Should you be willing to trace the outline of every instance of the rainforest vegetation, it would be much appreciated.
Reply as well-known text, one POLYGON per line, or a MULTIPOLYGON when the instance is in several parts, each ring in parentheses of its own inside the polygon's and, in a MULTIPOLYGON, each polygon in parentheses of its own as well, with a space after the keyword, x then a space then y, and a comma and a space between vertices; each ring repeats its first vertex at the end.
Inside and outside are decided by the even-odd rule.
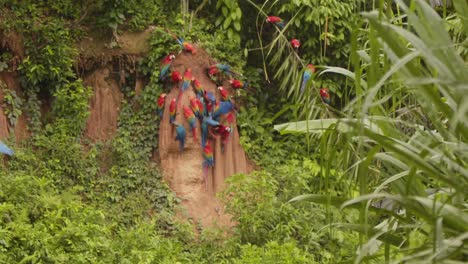
POLYGON ((0 81, 1 105, 8 122, 9 135, 1 140, 14 151, 13 157, 0 156, 0 263, 344 263, 467 263, 468 256, 468 1, 464 0, 294 0, 288 1, 247 0, 0 0, 0 74, 16 74, 20 80, 21 92, 10 89, 0 81), (180 51, 179 45, 168 32, 184 38, 206 52, 217 61, 229 64, 250 86, 239 92, 237 120, 241 145, 256 167, 252 173, 232 175, 223 191, 217 194, 236 224, 233 228, 195 226, 175 213, 180 201, 163 179, 160 167, 153 157, 158 145, 159 117, 156 113, 158 96, 165 90, 159 79, 161 61, 169 52, 180 51), (111 51, 119 48, 119 38, 125 32, 141 32, 150 28, 151 32, 147 51, 135 62, 124 56, 122 62, 128 71, 136 71, 146 80, 141 91, 135 92, 131 73, 116 76, 131 85, 120 85, 123 96, 115 137, 106 141, 91 141, 84 136, 93 90, 82 81, 88 62, 81 59, 84 52, 75 44, 91 36, 111 51), (28 136, 20 140, 15 135, 23 115, 27 121, 28 136), (312 63, 316 69, 302 91, 303 75, 312 63), (266 21, 268 15, 283 18, 284 28, 266 21), (328 87, 330 103, 326 103, 319 91, 328 87), (300 48, 293 48, 289 41, 294 38, 300 40, 300 48))

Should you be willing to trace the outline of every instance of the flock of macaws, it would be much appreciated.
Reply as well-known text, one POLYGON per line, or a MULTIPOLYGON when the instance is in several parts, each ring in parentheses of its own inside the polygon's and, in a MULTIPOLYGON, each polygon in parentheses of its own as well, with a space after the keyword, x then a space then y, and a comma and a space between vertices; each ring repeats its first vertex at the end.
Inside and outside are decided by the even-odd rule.
MULTIPOLYGON (((180 151, 184 150, 187 135, 187 131, 183 124, 176 122, 176 116, 180 112, 187 121, 194 140, 198 140, 197 135, 197 127, 200 125, 201 134, 200 139, 203 157, 203 166, 205 186, 207 189, 207 176, 209 168, 213 168, 215 163, 213 152, 212 139, 220 136, 223 150, 228 141, 233 130, 236 112, 234 104, 229 93, 221 84, 216 88, 220 99, 216 100, 215 94, 209 91, 205 90, 201 83, 193 76, 191 68, 187 68, 183 74, 171 68, 175 55, 171 53, 161 60, 161 71, 159 77, 161 81, 169 82, 179 87, 179 93, 177 97, 168 102, 169 112, 169 123, 175 127, 175 140, 179 142, 179 147, 180 151), (196 96, 189 98, 189 105, 182 105, 183 94, 187 91, 191 86, 196 96)), ((206 72, 209 78, 218 84, 227 79, 234 90, 245 89, 248 87, 248 82, 233 78, 240 75, 233 71, 229 65, 217 63, 207 68, 206 72)), ((180 38, 175 38, 181 47, 182 51, 192 54, 196 54, 196 49, 189 43, 180 38)), ((159 97, 157 103, 157 110, 160 117, 162 116, 166 105, 167 93, 162 93, 159 97)))
MULTIPOLYGON (((305 69, 303 75, 302 82, 300 90, 300 93, 303 94, 307 85, 307 84, 314 74, 315 74, 316 70, 314 65, 312 64, 308 64, 305 69)), ((269 16, 266 18, 266 22, 273 24, 279 28, 280 29, 284 29, 285 25, 284 21, 279 17, 275 16, 269 16)), ((330 96, 328 88, 321 88, 319 92, 323 102, 328 105, 330 105, 330 96)), ((299 40, 294 38, 290 42, 294 50, 298 50, 301 44, 299 40)))
MULTIPOLYGON (((201 84, 192 74, 192 70, 188 67, 183 74, 171 68, 173 60, 176 58, 174 53, 169 53, 161 62, 161 69, 159 77, 161 81, 168 81, 179 87, 179 93, 176 99, 172 99, 169 103, 169 123, 175 127, 175 140, 179 142, 179 147, 180 151, 184 151, 187 133, 186 129, 183 124, 176 122, 176 116, 180 110, 188 123, 194 140, 197 140, 197 126, 200 125, 201 131, 201 147, 203 151, 203 165, 205 185, 206 187, 208 169, 214 167, 215 164, 211 139, 220 136, 223 150, 233 130, 233 126, 236 112, 234 105, 228 92, 224 87, 220 85, 217 90, 220 96, 220 100, 216 101, 216 96, 211 92, 205 90, 201 84), (189 98, 189 105, 182 105, 182 99, 183 95, 191 86, 196 96, 189 98)), ((234 90, 243 89, 248 89, 248 82, 233 78, 240 75, 232 71, 229 65, 217 63, 207 68, 206 70, 208 77, 218 85, 227 79, 234 90)), ((303 74, 302 82, 300 92, 304 93, 307 84, 316 72, 314 65, 308 64, 303 74)), ((180 46, 182 51, 193 55, 196 54, 196 50, 192 44, 168 31, 175 39, 180 46)), ((162 93, 158 98, 157 107, 160 118, 164 111, 166 104, 166 93, 162 93)), ((282 30, 285 25, 284 21, 280 18, 276 16, 268 16, 266 21, 275 25, 282 30)), ((330 96, 326 87, 320 90, 320 96, 325 104, 330 104, 330 96)), ((301 44, 298 39, 292 39, 291 44, 294 50, 298 50, 301 44)))

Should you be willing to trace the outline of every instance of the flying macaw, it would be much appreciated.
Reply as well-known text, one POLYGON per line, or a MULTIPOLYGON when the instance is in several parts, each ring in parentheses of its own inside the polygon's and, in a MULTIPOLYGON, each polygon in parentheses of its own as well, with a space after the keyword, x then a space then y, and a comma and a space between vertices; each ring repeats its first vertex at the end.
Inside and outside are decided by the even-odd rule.
POLYGON ((234 109, 234 106, 232 102, 230 101, 222 101, 217 103, 216 102, 215 108, 213 114, 213 119, 215 120, 219 120, 219 118, 221 115, 229 113, 230 111, 234 109))
POLYGON ((275 16, 269 16, 266 18, 266 22, 275 24, 277 26, 281 29, 283 29, 285 25, 283 20, 279 17, 275 16))
POLYGON ((170 123, 173 124, 175 123, 177 110, 176 99, 172 99, 170 103, 169 109, 170 117, 170 123))
POLYGON ((171 53, 168 55, 162 60, 161 65, 161 71, 159 77, 160 80, 164 80, 168 75, 172 62, 175 58, 175 54, 171 53))
POLYGON ((11 156, 15 155, 14 154, 14 151, 7 146, 1 141, 0 142, 0 153, 5 154, 11 156))
POLYGON ((184 40, 184 38, 180 37, 177 40, 177 41, 181 46, 184 51, 192 53, 194 56, 196 53, 196 51, 192 44, 184 40))
POLYGON ((197 98, 199 98, 204 95, 204 90, 201 84, 197 79, 193 78, 192 80, 192 84, 194 89, 197 96, 197 98))
POLYGON ((316 70, 313 64, 308 64, 306 69, 305 70, 303 74, 303 78, 301 87, 300 91, 302 95, 304 93, 307 82, 311 79, 312 75, 314 74, 316 70))
POLYGON ((158 101, 157 102, 157 110, 160 118, 161 117, 162 117, 164 109, 165 104, 165 100, 167 96, 167 94, 166 93, 162 93, 159 97, 158 101))
POLYGON ((214 167, 214 162, 213 150, 212 150, 210 141, 209 140, 203 148, 203 156, 204 160, 202 164, 204 173, 205 189, 207 189, 207 181, 208 171, 209 167, 214 167))
POLYGON ((181 81, 182 81, 182 77, 180 73, 180 72, 177 71, 173 71, 171 75, 171 78, 174 83, 177 84, 181 81))
POLYGON ((184 105, 183 107, 184 115, 184 116, 187 120, 189 124, 193 135, 195 141, 196 139, 196 126, 197 122, 194 114, 192 110, 188 107, 184 105))
POLYGON ((330 96, 328 88, 321 88, 320 91, 320 95, 322 99, 322 100, 325 104, 330 105, 331 102, 330 97, 330 96))
POLYGON ((179 141, 179 150, 182 152, 184 148, 185 144, 186 136, 186 130, 184 126, 182 124, 174 123, 175 126, 176 124, 176 136, 175 140, 178 141, 179 141))
POLYGON ((299 48, 301 44, 299 40, 297 39, 292 39, 291 42, 291 44, 294 49, 298 49, 299 48))
POLYGON ((190 107, 193 112, 197 118, 202 119, 203 116, 200 110, 200 107, 199 107, 201 103, 199 99, 194 97, 190 97, 190 107))
POLYGON ((229 79, 229 83, 233 86, 231 87, 237 90, 238 89, 246 89, 248 86, 248 82, 244 82, 240 80, 234 79, 230 80, 229 79))
POLYGON ((223 88, 225 87, 219 86, 218 89, 220 93, 221 97, 221 101, 226 101, 230 100, 228 92, 223 88))
POLYGON ((178 99, 179 106, 181 103, 181 101, 183 93, 189 88, 191 81, 193 77, 192 76, 192 72, 191 68, 187 68, 185 72, 184 73, 183 82, 179 92, 178 99))

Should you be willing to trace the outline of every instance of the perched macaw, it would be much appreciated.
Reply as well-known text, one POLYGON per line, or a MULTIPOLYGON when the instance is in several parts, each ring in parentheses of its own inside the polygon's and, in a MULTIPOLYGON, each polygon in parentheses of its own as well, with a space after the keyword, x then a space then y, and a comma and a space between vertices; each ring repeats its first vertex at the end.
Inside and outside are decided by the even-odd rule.
POLYGON ((190 107, 193 112, 197 118, 201 119, 203 116, 200 110, 200 107, 199 107, 201 103, 199 99, 194 97, 190 97, 190 107))
POLYGON ((5 154, 11 156, 15 155, 14 154, 14 151, 7 146, 1 141, 0 142, 0 153, 5 154))
POLYGON ((291 44, 294 49, 298 49, 299 48, 301 44, 299 40, 297 39, 292 39, 291 42, 291 44))
POLYGON ((164 80, 168 75, 172 62, 175 58, 175 54, 171 53, 168 55, 162 60, 161 65, 161 71, 159 77, 160 80, 164 80))
POLYGON ((181 81, 182 81, 182 77, 180 73, 180 72, 177 71, 173 71, 171 75, 171 78, 174 83, 177 84, 181 81))
POLYGON ((164 109, 165 104, 165 100, 167 96, 167 94, 166 93, 162 93, 159 97, 159 98, 157 102, 157 110, 160 117, 162 117, 164 109))
POLYGON ((193 112, 190 108, 184 105, 183 107, 184 115, 184 116, 187 120, 189 124, 193 135, 195 141, 196 139, 196 127, 197 121, 193 112))
POLYGON ((237 89, 246 89, 248 86, 248 82, 244 82, 240 80, 234 79, 230 80, 229 81, 229 82, 232 86, 232 88, 237 89))
POLYGON ((321 88, 320 91, 320 95, 322 99, 325 104, 330 105, 331 102, 330 97, 329 91, 328 88, 321 88))
POLYGON ((203 96, 204 92, 204 90, 201 84, 197 79, 193 78, 192 80, 192 84, 194 88, 195 92, 197 96, 197 98, 199 98, 203 96))
POLYGON ((229 126, 219 125, 212 128, 215 135, 217 135, 221 136, 222 148, 223 152, 224 151, 224 147, 227 143, 228 140, 231 133, 231 129, 229 126))
POLYGON ((176 99, 172 99, 170 103, 169 109, 170 117, 170 123, 173 124, 174 124, 174 123, 176 119, 177 107, 176 103, 176 99))
POLYGON ((212 102, 212 103, 216 102, 216 98, 214 94, 213 93, 209 91, 205 91, 204 95, 205 99, 212 102))
POLYGON ((221 97, 221 101, 226 101, 230 100, 229 95, 227 91, 227 90, 224 89, 224 87, 220 86, 219 85, 218 89, 220 93, 221 97))
POLYGON ((193 55, 196 54, 196 51, 192 44, 186 41, 181 37, 180 36, 177 40, 177 41, 181 46, 184 51, 192 53, 193 55))
POLYGON ((283 29, 285 25, 283 20, 279 17, 275 16, 269 16, 266 18, 266 22, 275 24, 277 26, 281 29, 283 29))
POLYGON ((218 120, 221 115, 226 114, 233 110, 234 108, 234 107, 233 103, 229 100, 230 101, 223 101, 216 103, 215 108, 213 114, 213 119, 218 120))
POLYGON ((176 124, 176 136, 175 140, 178 141, 179 141, 179 147, 180 151, 183 151, 185 145, 186 135, 186 130, 184 126, 182 124, 174 123, 175 126, 176 124))
POLYGON ((198 101, 197 102, 199 108, 202 116, 204 115, 208 115, 207 109, 205 103, 204 104, 205 100, 205 98, 204 97, 200 97, 198 101))
POLYGON ((192 78, 192 73, 191 68, 187 68, 185 72, 184 73, 183 82, 179 92, 178 99, 179 106, 181 103, 181 101, 183 93, 189 88, 191 81, 193 77, 192 78))
POLYGON ((300 91, 302 95, 304 93, 307 82, 311 79, 312 75, 314 74, 316 70, 313 64, 308 64, 306 69, 305 70, 303 74, 303 78, 301 87, 300 91))
POLYGON ((212 150, 210 141, 208 141, 203 148, 203 156, 204 160, 202 164, 204 173, 205 189, 207 189, 207 181, 208 171, 209 167, 214 167, 214 162, 213 150, 212 150))

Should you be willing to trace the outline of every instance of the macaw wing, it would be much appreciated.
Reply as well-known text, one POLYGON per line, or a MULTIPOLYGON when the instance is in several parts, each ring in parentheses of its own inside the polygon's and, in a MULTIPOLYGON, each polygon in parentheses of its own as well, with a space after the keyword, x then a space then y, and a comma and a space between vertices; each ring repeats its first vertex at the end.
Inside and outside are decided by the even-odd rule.
POLYGON ((7 155, 12 156, 14 155, 14 151, 7 146, 2 142, 0 140, 0 153, 6 154, 7 155))
POLYGON ((206 119, 205 119, 208 125, 213 126, 219 126, 220 124, 220 123, 212 119, 212 117, 206 117, 206 119))

